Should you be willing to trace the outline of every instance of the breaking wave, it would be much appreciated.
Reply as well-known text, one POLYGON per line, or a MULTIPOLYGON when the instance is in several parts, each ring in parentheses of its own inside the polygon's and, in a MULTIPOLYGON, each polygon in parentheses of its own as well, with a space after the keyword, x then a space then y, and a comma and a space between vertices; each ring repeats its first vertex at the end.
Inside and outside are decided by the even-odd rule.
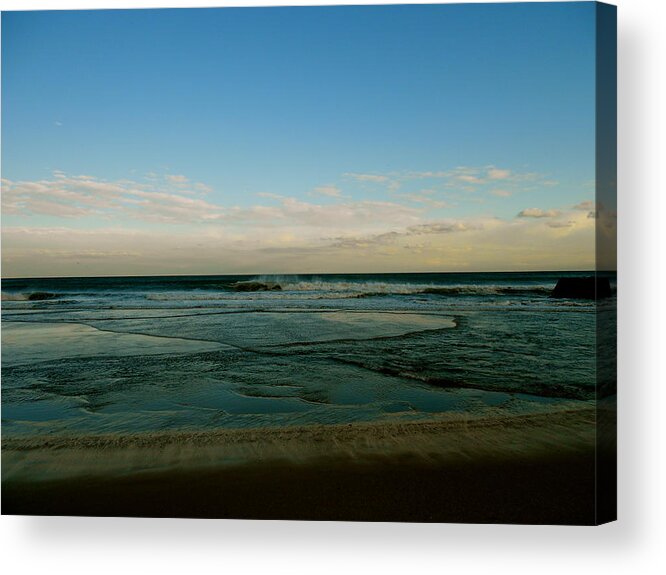
POLYGON ((523 296, 550 295, 553 286, 540 285, 536 286, 467 285, 438 286, 430 284, 421 284, 382 282, 337 282, 315 281, 302 281, 282 284, 283 291, 302 292, 333 292, 338 294, 342 297, 371 297, 391 295, 433 295, 450 296, 463 295, 476 296, 509 295, 523 296))
POLYGON ((337 282, 315 281, 301 281, 269 284, 271 287, 232 291, 211 291, 150 293, 145 296, 148 300, 160 301, 183 300, 230 300, 249 297, 287 299, 299 298, 306 299, 345 299, 416 295, 449 297, 460 296, 491 296, 546 297, 552 292, 552 286, 532 286, 468 285, 440 286, 425 284, 407 284, 372 282, 337 282))
POLYGON ((312 284, 311 281, 284 285, 280 288, 262 289, 243 292, 216 291, 191 293, 185 292, 150 293, 145 295, 146 299, 154 301, 176 301, 180 300, 203 301, 250 299, 350 299, 416 295, 448 297, 463 296, 505 296, 528 297, 547 297, 553 289, 543 286, 528 288, 493 286, 455 286, 441 287, 406 285, 349 284, 343 285, 332 283, 312 284))

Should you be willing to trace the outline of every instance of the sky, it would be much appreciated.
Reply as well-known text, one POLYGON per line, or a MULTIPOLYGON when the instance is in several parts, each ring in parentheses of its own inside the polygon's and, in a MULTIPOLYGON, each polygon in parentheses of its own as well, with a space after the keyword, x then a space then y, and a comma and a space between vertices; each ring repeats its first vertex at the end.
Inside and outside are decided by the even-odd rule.
POLYGON ((595 222, 600 206, 595 205, 595 3, 549 3, 275 8, 3 12, 2 17, 2 277, 177 274, 561 270, 594 268, 595 222))

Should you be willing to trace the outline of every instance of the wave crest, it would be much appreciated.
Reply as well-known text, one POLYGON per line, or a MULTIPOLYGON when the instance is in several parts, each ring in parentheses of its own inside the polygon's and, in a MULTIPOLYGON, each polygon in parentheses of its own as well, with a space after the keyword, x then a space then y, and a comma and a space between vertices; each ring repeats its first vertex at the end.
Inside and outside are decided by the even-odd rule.
POLYGON ((284 291, 338 293, 342 297, 370 297, 392 295, 438 295, 445 296, 468 295, 514 295, 519 296, 542 295, 549 295, 553 287, 544 285, 530 286, 474 285, 460 285, 440 286, 429 284, 418 284, 383 282, 338 282, 316 281, 301 281, 281 284, 284 291))

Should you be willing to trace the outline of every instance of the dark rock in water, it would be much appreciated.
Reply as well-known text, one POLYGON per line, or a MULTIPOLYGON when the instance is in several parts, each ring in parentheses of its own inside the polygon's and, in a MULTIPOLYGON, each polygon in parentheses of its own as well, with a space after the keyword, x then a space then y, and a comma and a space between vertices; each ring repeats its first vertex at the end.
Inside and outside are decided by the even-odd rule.
POLYGON ((559 298, 600 299, 611 296, 611 286, 608 278, 590 277, 578 278, 568 277, 559 279, 555 287, 551 293, 550 297, 559 298))
POLYGON ((56 294, 48 292, 36 292, 29 294, 29 295, 27 299, 30 301, 38 301, 52 299, 56 297, 56 294))
POLYGON ((255 291, 276 291, 282 289, 280 285, 274 282, 245 281, 243 282, 237 282, 231 286, 236 291, 246 291, 250 292, 255 291))

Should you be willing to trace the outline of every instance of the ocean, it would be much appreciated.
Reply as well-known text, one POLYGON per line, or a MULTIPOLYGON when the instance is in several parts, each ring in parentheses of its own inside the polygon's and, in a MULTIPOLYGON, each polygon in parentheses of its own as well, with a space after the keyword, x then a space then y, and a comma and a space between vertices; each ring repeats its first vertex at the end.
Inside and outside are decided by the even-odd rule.
POLYGON ((294 425, 423 420, 431 418, 533 413, 594 403, 597 394, 612 394, 614 390, 597 381, 596 344, 615 347, 615 334, 598 331, 599 314, 615 315, 615 276, 610 277, 614 296, 599 302, 548 297, 560 277, 589 276, 591 272, 540 272, 536 273, 453 273, 339 274, 264 276, 205 276, 7 279, 2 281, 2 428, 5 437, 38 435, 123 434, 161 431, 280 427, 294 425))

